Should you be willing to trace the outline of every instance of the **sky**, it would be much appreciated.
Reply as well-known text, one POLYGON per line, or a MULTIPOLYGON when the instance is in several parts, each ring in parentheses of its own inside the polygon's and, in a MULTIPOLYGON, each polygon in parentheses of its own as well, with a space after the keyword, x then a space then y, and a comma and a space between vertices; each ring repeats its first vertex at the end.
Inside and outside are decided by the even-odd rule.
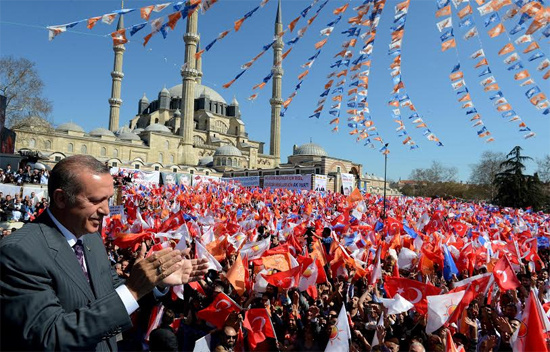
MULTIPOLYGON (((430 168, 433 160, 458 169, 457 179, 468 182, 472 165, 478 162, 483 151, 508 153, 515 145, 522 146, 524 154, 538 160, 550 153, 550 116, 535 108, 525 96, 526 87, 520 86, 498 52, 505 44, 525 33, 489 38, 474 1, 473 19, 480 33, 479 38, 492 71, 505 97, 522 120, 537 134, 535 138, 524 139, 516 124, 501 117, 481 85, 475 65, 479 60, 471 60, 469 56, 479 48, 479 41, 462 39, 465 31, 457 25, 459 20, 453 7, 454 32, 458 50, 441 51, 440 33, 436 27, 436 0, 411 0, 402 45, 402 79, 416 109, 430 129, 443 143, 443 148, 426 139, 408 118, 409 109, 401 108, 406 129, 420 148, 413 150, 402 144, 388 104, 393 86, 389 66, 392 59, 388 54, 396 1, 388 0, 379 24, 371 60, 368 95, 370 113, 380 135, 388 145, 387 176, 389 180, 407 179, 414 168, 430 168), (487 144, 477 133, 451 85, 449 75, 458 60, 461 65, 467 85, 476 108, 495 141, 487 144)), ((88 132, 95 128, 108 126, 109 102, 114 55, 110 33, 116 29, 116 20, 111 26, 99 22, 91 31, 82 22, 49 42, 46 26, 59 25, 106 14, 120 8, 121 2, 115 0, 69 1, 0 0, 0 55, 26 58, 36 63, 36 68, 45 84, 44 96, 53 102, 52 122, 56 125, 71 121, 80 125, 88 132)), ((373 150, 349 133, 346 108, 342 108, 339 132, 332 132, 328 103, 319 119, 309 117, 316 108, 337 52, 342 50, 341 44, 348 39, 342 32, 350 27, 346 20, 356 14, 352 9, 363 1, 330 0, 283 63, 283 101, 293 92, 303 65, 316 51, 313 44, 324 38, 319 32, 334 18, 332 10, 349 2, 350 7, 335 28, 282 119, 281 130, 281 161, 285 162, 293 147, 312 141, 322 146, 330 156, 362 163, 364 172, 384 176, 384 156, 377 141, 373 150)), ((273 38, 277 1, 271 0, 245 21, 238 32, 233 31, 203 55, 203 84, 214 89, 229 102, 235 97, 239 102, 243 120, 250 139, 265 142, 265 153, 269 152, 271 82, 262 90, 252 90, 270 71, 273 59, 271 50, 262 56, 247 72, 228 89, 221 88, 241 71, 241 66, 259 53, 273 38), (259 97, 251 102, 246 99, 257 91, 259 97)), ((152 29, 148 26, 129 38, 124 55, 120 124, 126 124, 138 113, 138 102, 145 92, 149 100, 155 100, 163 87, 169 88, 181 83, 180 67, 183 63, 185 22, 181 20, 165 40, 159 32, 144 48, 143 39, 152 29)), ((220 33, 233 27, 233 23, 259 4, 261 0, 220 0, 199 17, 199 30, 203 47, 220 33)), ((536 68, 543 59, 528 62, 529 54, 522 53, 528 44, 517 45, 522 62, 543 92, 550 97, 550 84, 536 68)), ((282 15, 285 28, 312 0, 282 0, 282 15)), ((136 8, 163 3, 159 1, 126 0, 124 8, 136 8)), ((548 40, 538 31, 534 36, 546 57, 550 54, 548 40)), ((144 22, 136 11, 124 16, 125 27, 144 22)), ((291 39, 307 22, 302 18, 293 33, 284 34, 284 42, 291 39)), ((503 22, 508 32, 518 22, 518 16, 503 22)), ((174 11, 170 7, 150 18, 165 16, 174 11)), ((362 46, 360 40, 353 52, 356 59, 362 46)), ((537 164, 529 162, 527 172, 533 173, 537 164)), ((309 19, 323 1, 320 0, 309 13, 309 19)))

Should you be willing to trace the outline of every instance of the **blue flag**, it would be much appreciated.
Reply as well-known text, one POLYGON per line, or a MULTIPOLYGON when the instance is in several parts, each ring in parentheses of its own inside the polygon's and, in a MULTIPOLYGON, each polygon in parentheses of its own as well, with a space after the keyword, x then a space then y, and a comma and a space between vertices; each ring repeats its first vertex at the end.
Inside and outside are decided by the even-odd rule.
POLYGON ((446 281, 452 280, 451 279, 453 274, 457 275, 460 273, 459 272, 449 251, 446 245, 443 245, 444 255, 444 263, 443 274, 446 281))

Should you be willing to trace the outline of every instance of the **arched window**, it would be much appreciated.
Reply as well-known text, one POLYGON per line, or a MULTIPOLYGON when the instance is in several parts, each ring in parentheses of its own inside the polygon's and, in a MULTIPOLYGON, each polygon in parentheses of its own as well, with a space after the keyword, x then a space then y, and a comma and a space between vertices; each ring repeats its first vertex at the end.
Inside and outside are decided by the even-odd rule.
POLYGON ((87 154, 87 147, 86 145, 82 145, 81 148, 81 154, 87 154))
POLYGON ((50 150, 52 146, 52 144, 50 140, 46 140, 44 143, 44 146, 46 150, 50 150))
POLYGON ((169 150, 170 147, 170 143, 167 139, 165 142, 165 149, 168 150, 169 150))
POLYGON ((170 162, 172 165, 175 161, 175 159, 174 154, 170 154, 170 162))
POLYGON ((116 147, 113 151, 113 157, 118 158, 119 154, 118 148, 117 150, 116 147))
POLYGON ((159 163, 164 163, 164 158, 163 153, 159 153, 159 163))
POLYGON ((67 151, 72 153, 74 151, 74 147, 73 143, 69 143, 67 146, 67 151))
POLYGON ((340 173, 341 171, 340 165, 339 167, 338 165, 336 169, 337 173, 340 173))
POLYGON ((33 138, 29 140, 29 146, 30 148, 34 148, 36 145, 36 140, 33 138))
POLYGON ((226 158, 222 158, 221 163, 222 166, 225 166, 227 161, 226 162, 226 158))
POLYGON ((107 152, 107 149, 105 147, 101 147, 100 154, 102 156, 106 156, 107 152))

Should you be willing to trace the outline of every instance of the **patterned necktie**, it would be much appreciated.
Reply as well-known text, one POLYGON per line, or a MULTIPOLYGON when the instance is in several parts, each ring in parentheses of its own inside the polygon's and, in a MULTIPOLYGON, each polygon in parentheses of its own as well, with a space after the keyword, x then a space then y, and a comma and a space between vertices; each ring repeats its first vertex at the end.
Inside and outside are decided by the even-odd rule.
POLYGON ((86 267, 84 264, 84 247, 82 242, 83 241, 79 239, 73 247, 74 251, 79 262, 82 270, 88 282, 89 282, 89 275, 86 267))

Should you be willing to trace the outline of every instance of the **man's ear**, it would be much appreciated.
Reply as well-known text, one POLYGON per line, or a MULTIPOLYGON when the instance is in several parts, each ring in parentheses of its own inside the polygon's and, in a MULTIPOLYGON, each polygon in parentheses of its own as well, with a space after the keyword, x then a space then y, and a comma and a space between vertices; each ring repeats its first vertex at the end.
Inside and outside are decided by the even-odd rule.
POLYGON ((56 189, 53 194, 52 198, 54 201, 55 206, 60 209, 65 209, 67 205, 67 197, 65 193, 62 189, 56 189))

